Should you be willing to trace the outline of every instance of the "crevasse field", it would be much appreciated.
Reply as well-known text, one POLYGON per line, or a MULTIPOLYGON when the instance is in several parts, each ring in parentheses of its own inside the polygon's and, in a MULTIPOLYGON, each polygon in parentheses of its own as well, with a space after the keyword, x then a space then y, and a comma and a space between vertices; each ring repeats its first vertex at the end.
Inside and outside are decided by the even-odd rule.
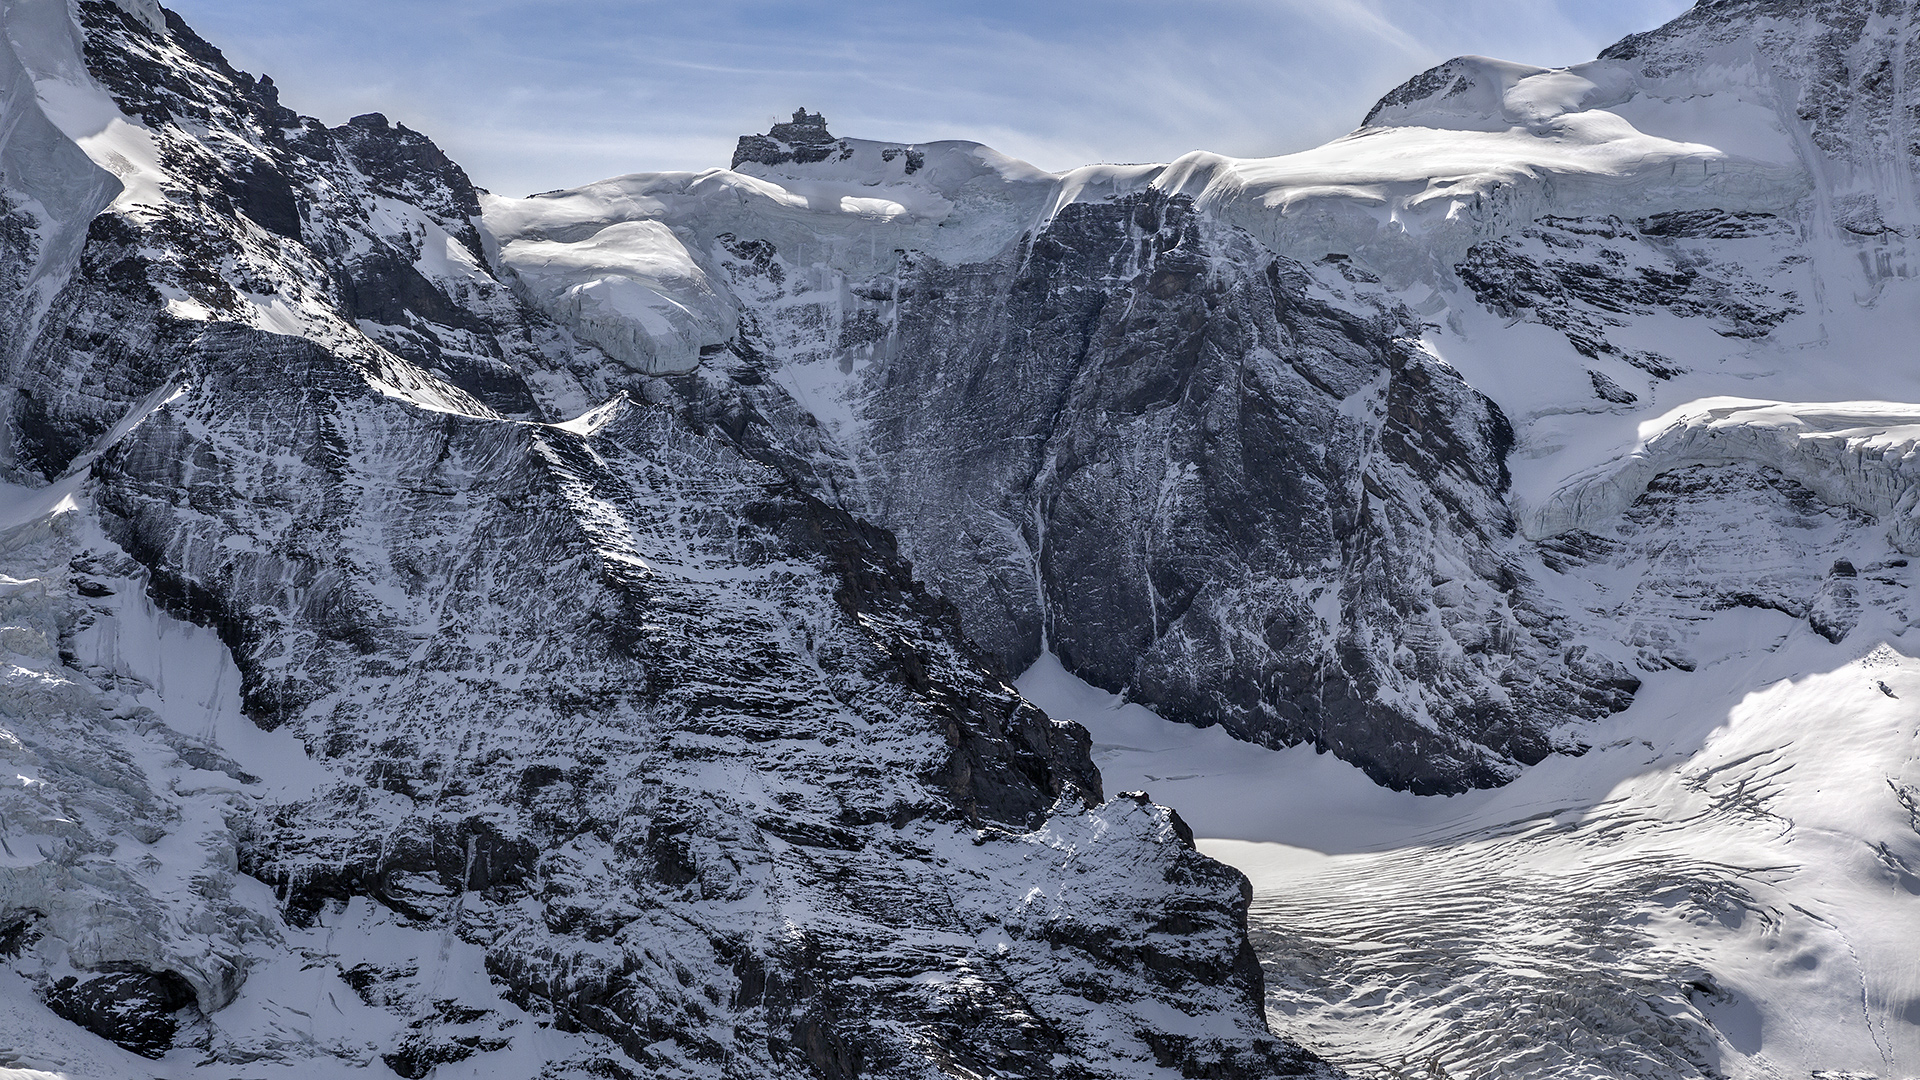
POLYGON ((1920 996, 1920 960, 1912 946, 1920 884, 1909 844, 1920 768, 1920 669, 1897 634, 1870 646, 1837 647, 1777 613, 1731 612, 1702 630, 1716 651, 1694 672, 1656 675, 1632 709, 1591 729, 1588 755, 1542 764, 1503 790, 1427 799, 1381 790, 1351 767, 1304 747, 1274 753, 1165 720, 1080 683, 1046 658, 1022 677, 1021 691, 1056 715, 1076 718, 1095 734, 1095 757, 1113 788, 1138 787, 1181 809, 1207 853, 1242 869, 1254 883, 1253 932, 1269 963, 1268 1005, 1276 1030, 1300 1039, 1362 1076, 1420 1075, 1431 1060, 1468 1075, 1642 1076, 1661 1066, 1651 1051, 1674 1026, 1705 1022, 1719 1053, 1712 1066, 1734 1076, 1895 1075, 1920 1056, 1913 1015, 1920 996))

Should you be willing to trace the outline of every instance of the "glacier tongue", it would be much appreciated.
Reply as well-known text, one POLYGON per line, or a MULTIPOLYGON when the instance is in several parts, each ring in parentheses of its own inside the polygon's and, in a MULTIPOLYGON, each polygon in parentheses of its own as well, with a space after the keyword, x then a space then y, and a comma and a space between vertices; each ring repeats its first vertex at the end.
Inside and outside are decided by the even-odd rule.
POLYGON ((1279 972, 1270 1001, 1290 1030, 1339 1059, 1405 1067, 1438 1058, 1449 1068, 1560 1076, 1820 1075, 1816 1071, 1902 1077, 1920 1055, 1909 941, 1920 914, 1912 818, 1915 663, 1890 648, 1839 650, 1798 630, 1773 656, 1735 656, 1684 677, 1688 685, 1648 688, 1644 719, 1606 732, 1641 760, 1589 767, 1620 779, 1607 789, 1588 776, 1548 778, 1473 812, 1445 810, 1399 838, 1376 836, 1374 852, 1301 858, 1257 844, 1205 844, 1256 878, 1255 924, 1277 935, 1263 949, 1279 972))
POLYGON ((1776 613, 1720 614, 1703 632, 1719 651, 1693 671, 1653 676, 1632 710, 1603 723, 1586 758, 1541 765, 1501 791, 1430 801, 1381 791, 1350 767, 1299 749, 1267 755, 1121 707, 1055 669, 1030 671, 1020 686, 1053 713, 1088 724, 1103 771, 1115 784, 1140 784, 1182 807, 1208 852, 1247 871, 1257 890, 1250 918, 1267 968, 1273 1023, 1360 1076, 1416 1074, 1437 1064, 1451 1075, 1590 1077, 1906 1075, 1920 1058, 1919 987, 1910 959, 1912 927, 1920 923, 1920 842, 1913 700, 1920 682, 1911 642, 1833 645, 1776 613))

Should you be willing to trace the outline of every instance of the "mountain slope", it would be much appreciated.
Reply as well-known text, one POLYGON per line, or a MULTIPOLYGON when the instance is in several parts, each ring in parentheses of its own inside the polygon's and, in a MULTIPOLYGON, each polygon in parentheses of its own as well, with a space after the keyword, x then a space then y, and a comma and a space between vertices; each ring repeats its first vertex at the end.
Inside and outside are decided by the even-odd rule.
POLYGON ((1428 792, 1495 783, 1575 740, 1551 731, 1565 718, 1603 716, 1630 701, 1634 678, 1609 658, 1573 644, 1563 616, 1538 590, 1506 503, 1509 421, 1419 343, 1419 317, 1397 298, 1354 293, 1355 271, 1337 259, 1309 266, 1274 254, 1193 197, 1109 171, 1045 178, 963 143, 930 147, 911 178, 898 148, 848 142, 849 152, 773 182, 737 173, 627 178, 577 192, 488 204, 488 219, 532 299, 588 336, 644 325, 653 308, 621 308, 622 289, 676 297, 734 335, 700 346, 707 358, 686 375, 640 359, 703 414, 719 413, 776 468, 893 526, 919 570, 960 605, 977 638, 1016 668, 1050 645, 1079 673, 1190 719, 1273 744, 1308 740, 1364 765, 1380 781, 1428 792), (699 273, 696 293, 653 271, 659 247, 699 273), (1449 582, 1465 602, 1438 602, 1434 587, 1449 582), (1420 637, 1407 651, 1383 640, 1420 637))
MULTIPOLYGON (((1912 131, 1915 4, 1710 2, 1585 64, 1558 70, 1464 56, 1389 93, 1352 135, 1298 155, 1040 172, 972 144, 886 145, 832 137, 811 113, 742 143, 731 171, 625 177, 569 192, 484 205, 529 298, 559 319, 627 278, 694 305, 671 280, 625 270, 623 231, 640 229, 699 273, 710 332, 654 372, 776 469, 897 529, 905 551, 1033 688, 1073 675, 1173 720, 1290 751, 1274 754, 1146 722, 1096 734, 1096 760, 1194 811, 1202 835, 1314 848, 1319 854, 1201 842, 1256 875, 1255 921, 1275 1023, 1362 1075, 1906 1076, 1918 1051, 1910 955, 1916 848, 1909 692, 1920 404, 1912 131), (1306 745, 1359 765, 1368 779, 1450 800, 1377 792, 1306 745), (592 271, 558 270, 589 244, 592 271)), ((590 335, 631 318, 612 302, 569 324, 590 335)))
MULTIPOLYGON (((1355 134, 1303 154, 1251 162, 1198 153, 1165 166, 1094 166, 1054 176, 966 142, 903 146, 834 138, 815 114, 742 142, 733 171, 632 176, 525 200, 489 200, 485 213, 529 299, 664 383, 795 479, 892 527, 928 581, 957 601, 980 641, 1015 668, 1051 648, 1074 673, 1177 717, 1275 747, 1307 741, 1364 767, 1377 781, 1426 793, 1497 784, 1549 753, 1584 747, 1579 721, 1607 716, 1632 700, 1639 649, 1560 598, 1549 538, 1630 504, 1641 481, 1700 457, 1639 426, 1681 424, 1725 395, 1796 402, 1920 396, 1898 346, 1908 327, 1902 150, 1887 73, 1843 90, 1870 57, 1890 74, 1911 14, 1710 4, 1589 64, 1556 71, 1472 57, 1448 62, 1388 95, 1355 134), (645 329, 670 308, 683 318, 669 339, 645 329), (631 337, 675 346, 619 349, 631 337)), ((1859 449, 1838 439, 1718 455, 1785 466, 1828 498, 1904 521, 1903 480, 1840 492, 1859 449), (1839 460, 1785 462, 1817 444, 1839 460)), ((1855 408, 1867 425, 1904 415, 1895 405, 1855 408)))
POLYGON ((1913 4, 1714 2, 1567 70, 1460 57, 1389 93, 1352 135, 1298 155, 1043 172, 974 143, 888 144, 836 137, 816 113, 743 139, 729 170, 629 176, 518 201, 483 194, 423 136, 370 113, 333 129, 293 113, 170 14, 142 0, 8 0, 0 241, 7 487, 0 536, 0 743, 20 782, 1 787, 0 946, 0 1066, 101 1075, 183 1075, 220 1067, 286 1075, 1328 1076, 1266 1023, 1366 1075, 1772 1076, 1909 1072, 1919 1025, 1902 930, 1915 919, 1909 556, 1920 554, 1912 125, 1913 4), (1010 686, 1028 665, 1030 687, 1074 676, 1220 738, 1224 751, 1162 766, 1149 748, 1053 721, 1010 686), (1317 846, 1324 858, 1203 843, 1263 872, 1257 897, 1144 793, 1106 799, 1096 759, 1194 802, 1213 836, 1317 846))
POLYGON ((4 749, 23 782, 1 791, 0 950, 13 973, 0 997, 0 1065, 87 1075, 939 1076, 1328 1075, 1313 1057, 1268 1035, 1239 874, 1196 853, 1172 812, 1131 797, 1104 801, 1083 733, 1022 701, 877 530, 610 378, 613 360, 528 308, 500 281, 471 182, 423 136, 370 114, 333 129, 281 107, 270 81, 240 74, 172 14, 150 4, 21 0, 1 7, 15 80, 7 138, 10 310, 23 314, 5 359, 6 455, 4 749))

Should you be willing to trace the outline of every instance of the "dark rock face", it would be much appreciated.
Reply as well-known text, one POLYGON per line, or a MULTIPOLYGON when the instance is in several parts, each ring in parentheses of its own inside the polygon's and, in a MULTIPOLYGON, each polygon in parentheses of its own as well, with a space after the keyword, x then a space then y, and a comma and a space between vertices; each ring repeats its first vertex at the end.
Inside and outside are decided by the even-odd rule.
POLYGON ((1632 225, 1618 218, 1544 218, 1512 236, 1474 246, 1455 271, 1480 302, 1509 317, 1533 319, 1564 334, 1574 349, 1590 359, 1613 356, 1661 380, 1679 373, 1672 360, 1654 352, 1621 348, 1610 340, 1609 331, 1659 310, 1705 321, 1717 334, 1735 338, 1760 338, 1800 311, 1795 294, 1777 292, 1765 283, 1766 263, 1748 267, 1709 258, 1694 240, 1757 239, 1762 250, 1773 256, 1768 238, 1791 245, 1792 226, 1771 215, 1710 211, 1660 214, 1632 225))
POLYGON ((844 142, 829 133, 824 115, 816 113, 810 114, 803 108, 795 111, 791 122, 775 124, 766 135, 745 135, 740 138, 730 166, 736 169, 744 163, 751 162, 772 166, 794 163, 807 164, 822 162, 837 154, 844 159, 852 153, 844 142))
POLYGON ((296 242, 302 238, 302 223, 295 196, 287 178, 271 165, 263 162, 254 162, 222 181, 221 190, 233 201, 235 208, 267 230, 296 242))
MULTIPOLYGON (((140 590, 167 615, 214 630, 238 669, 240 706, 258 728, 293 738, 328 780, 306 793, 270 785, 205 747, 172 746, 179 761, 240 786, 222 835, 240 869, 275 890, 270 906, 218 908, 260 950, 348 923, 476 958, 456 1001, 419 956, 306 955, 301 978, 338 979, 400 1031, 345 1050, 277 1040, 210 1042, 208 1061, 237 1067, 264 1054, 363 1054, 406 1076, 521 1046, 535 1026, 550 1028, 542 1076, 920 1077, 961 1070, 1080 1080, 1162 1066, 1192 1077, 1330 1076, 1317 1059, 1268 1033, 1246 935, 1246 879, 1197 853, 1170 810, 1130 799, 1105 803, 1084 730, 1051 719, 1013 692, 997 660, 968 641, 955 606, 922 584, 890 535, 746 452, 749 417, 716 409, 710 423, 668 383, 632 384, 668 406, 621 396, 602 374, 619 366, 524 309, 485 261, 472 185, 426 138, 370 113, 333 130, 282 109, 271 83, 240 74, 174 17, 161 34, 111 3, 82 6, 89 67, 130 112, 146 117, 167 168, 158 203, 96 218, 44 324, 5 369, 13 475, 40 482, 82 466, 89 526, 62 577, 108 584, 77 595, 108 606, 140 590)), ((91 974, 44 988, 57 1013, 144 1053, 165 1052, 190 970, 122 972, 104 945, 91 974)), ((42 956, 25 930, 4 935, 23 972, 42 956)), ((825 122, 802 115, 784 137, 814 146, 825 122)), ((228 964, 220 1001, 244 992, 245 964, 228 964)), ((171 927, 158 900, 127 918, 171 927)), ((0 909, 0 927, 26 926, 27 913, 0 909)))
POLYGON ((45 989, 44 1001, 55 1014, 135 1053, 159 1059, 172 1046, 179 1024, 176 1014, 192 1005, 195 998, 185 982, 172 973, 127 972, 96 975, 84 979, 68 976, 45 989))
MULTIPOLYGON (((1534 587, 1504 499, 1511 431, 1498 409, 1413 343, 1418 328, 1402 308, 1354 314, 1312 273, 1201 217, 1184 197, 1153 193, 1068 206, 1000 262, 957 266, 906 256, 892 304, 885 360, 873 366, 865 484, 871 514, 897 529, 919 572, 958 603, 975 638, 1017 670, 1049 646, 1075 674, 1178 718, 1273 746, 1309 741, 1361 766, 1380 782, 1429 793, 1498 783, 1557 748, 1541 732, 1571 717, 1596 717, 1626 706, 1638 682, 1615 664, 1570 646, 1563 622, 1534 587)), ((800 449, 810 437, 763 391, 745 442, 800 449)), ((738 275, 766 275, 755 263, 736 261, 738 275)))

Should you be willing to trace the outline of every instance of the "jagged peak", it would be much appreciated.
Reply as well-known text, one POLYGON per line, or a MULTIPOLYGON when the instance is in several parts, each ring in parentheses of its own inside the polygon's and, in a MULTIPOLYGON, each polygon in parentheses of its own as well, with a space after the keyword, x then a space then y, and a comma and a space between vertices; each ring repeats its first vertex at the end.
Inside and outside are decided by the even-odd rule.
POLYGON ((166 34, 168 27, 164 11, 158 0, 113 0, 114 4, 124 12, 144 25, 156 34, 166 34))
POLYGON ((986 163, 1003 157, 980 144, 965 142, 910 144, 837 137, 829 129, 825 115, 798 108, 789 122, 772 124, 765 134, 741 135, 729 168, 757 176, 790 180, 851 182, 869 185, 928 179, 929 155, 971 158, 971 164, 962 164, 958 172, 970 176, 986 163))
POLYGON ((791 122, 773 125, 768 134, 777 139, 794 145, 816 145, 831 142, 834 138, 828 130, 826 118, 820 113, 809 113, 803 106, 795 110, 791 122))
POLYGON ((810 113, 802 106, 795 111, 790 122, 773 124, 766 134, 744 135, 740 137, 730 167, 736 169, 748 162, 774 167, 791 164, 810 164, 826 161, 837 153, 843 160, 853 153, 844 140, 832 136, 823 113, 810 113))

